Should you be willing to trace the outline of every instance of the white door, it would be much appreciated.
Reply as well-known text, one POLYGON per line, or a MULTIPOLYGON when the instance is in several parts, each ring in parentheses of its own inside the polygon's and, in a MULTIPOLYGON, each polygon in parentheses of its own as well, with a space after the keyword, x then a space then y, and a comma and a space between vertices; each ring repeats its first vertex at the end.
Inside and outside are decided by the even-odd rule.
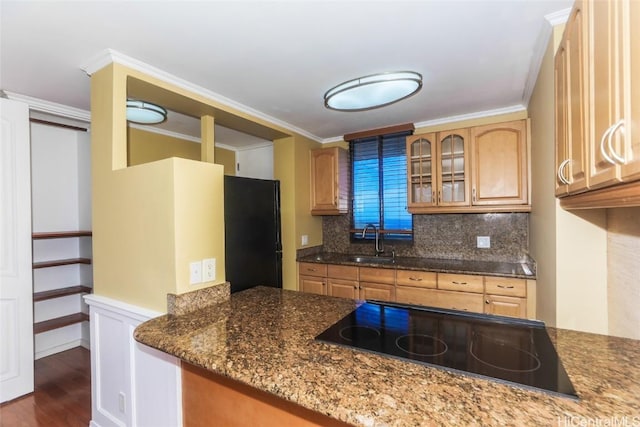
POLYGON ((30 143, 28 106, 23 103, 0 98, 0 118, 1 122, 0 139, 0 314, 0 402, 4 402, 34 391, 33 362, 33 327, 31 225, 30 143))

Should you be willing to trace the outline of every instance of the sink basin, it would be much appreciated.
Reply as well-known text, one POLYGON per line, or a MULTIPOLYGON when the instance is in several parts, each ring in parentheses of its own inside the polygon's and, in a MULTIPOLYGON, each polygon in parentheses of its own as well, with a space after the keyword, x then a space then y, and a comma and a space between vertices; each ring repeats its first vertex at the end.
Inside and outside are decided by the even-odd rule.
POLYGON ((364 255, 353 255, 348 257, 348 260, 352 262, 361 263, 384 264, 392 264, 396 261, 390 257, 380 257, 364 255))

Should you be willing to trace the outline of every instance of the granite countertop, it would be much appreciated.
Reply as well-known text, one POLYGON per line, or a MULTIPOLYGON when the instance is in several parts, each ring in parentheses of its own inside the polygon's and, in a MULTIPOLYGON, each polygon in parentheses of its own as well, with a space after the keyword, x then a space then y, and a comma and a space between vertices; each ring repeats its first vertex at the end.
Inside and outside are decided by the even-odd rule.
MULTIPOLYGON (((535 279, 535 263, 531 261, 521 262, 488 261, 474 260, 439 259, 412 257, 396 257, 394 263, 388 262, 356 262, 352 259, 357 255, 339 253, 323 252, 321 253, 299 257, 296 261, 301 262, 321 263, 378 267, 383 268, 392 268, 449 273, 455 273, 510 277, 528 279, 535 279), (523 264, 528 270, 523 270, 523 264)), ((379 257, 383 261, 390 261, 390 257, 379 257)))
POLYGON ((231 295, 230 300, 183 315, 164 315, 141 324, 133 333, 136 340, 193 364, 273 394, 302 406, 354 425, 367 426, 467 425, 583 425, 590 421, 610 422, 602 425, 638 425, 640 421, 640 341, 552 328, 548 331, 569 376, 580 397, 579 401, 412 363, 361 351, 315 341, 314 337, 356 308, 361 302, 352 300, 258 287, 231 295))

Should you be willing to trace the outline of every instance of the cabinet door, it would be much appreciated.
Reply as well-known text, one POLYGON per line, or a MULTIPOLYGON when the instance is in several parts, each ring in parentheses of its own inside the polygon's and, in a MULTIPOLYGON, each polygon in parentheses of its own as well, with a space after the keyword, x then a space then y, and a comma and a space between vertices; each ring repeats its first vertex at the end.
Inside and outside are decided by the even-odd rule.
POLYGON ((443 206, 469 206, 470 181, 469 176, 469 129, 456 130, 438 133, 437 156, 439 160, 437 168, 438 182, 438 205, 443 206))
POLYGON ((526 298, 521 298, 504 296, 488 295, 487 294, 485 302, 485 313, 496 315, 522 318, 526 318, 526 298))
POLYGON ((573 193, 582 192, 588 188, 587 173, 588 149, 589 145, 586 140, 587 118, 586 82, 588 77, 588 64, 585 60, 585 53, 588 47, 586 43, 586 30, 582 2, 578 1, 571 13, 565 30, 566 36, 566 43, 567 79, 566 83, 567 91, 566 95, 567 121, 568 164, 567 173, 569 183, 568 192, 573 193))
POLYGON ((435 134, 431 134, 408 136, 406 145, 408 184, 408 207, 427 207, 436 205, 436 191, 437 185, 436 181, 435 140, 435 134))
POLYGON ((569 155, 568 126, 568 107, 567 82, 568 78, 567 71, 567 56, 566 43, 563 41, 558 48, 554 60, 554 66, 555 130, 555 170, 556 176, 555 183, 555 195, 560 197, 568 194, 568 186, 569 182, 568 173, 568 165, 570 161, 569 155))
POLYGON ((348 162, 346 150, 338 147, 332 147, 328 148, 311 150, 310 168, 311 178, 311 214, 332 215, 348 212, 348 162))
POLYGON ((333 296, 353 299, 357 299, 359 294, 359 285, 357 281, 351 280, 347 280, 328 278, 328 295, 333 296))
POLYGON ((510 122, 474 127, 471 134, 472 160, 472 205, 503 205, 528 204, 528 164, 527 141, 527 124, 525 120, 519 120, 510 122))
POLYGON ((369 300, 388 301, 392 302, 395 301, 395 286, 393 285, 377 283, 360 282, 359 288, 360 292, 359 299, 369 300))
POLYGON ((616 127, 622 115, 621 106, 619 100, 623 95, 618 93, 623 90, 621 86, 621 55, 617 16, 622 3, 618 1, 589 0, 585 6, 589 24, 589 51, 592 64, 591 70, 589 92, 591 109, 589 121, 590 127, 589 183, 594 188, 614 184, 620 181, 620 171, 612 157, 609 142, 614 150, 618 150, 620 137, 622 133, 620 127, 616 127))
POLYGON ((426 306, 433 306, 438 307, 438 296, 437 291, 425 288, 419 288, 404 286, 396 286, 396 301, 400 303, 421 305, 426 306))
POLYGON ((624 160, 621 170, 621 179, 627 181, 640 179, 640 82, 638 78, 640 74, 640 3, 636 0, 624 0, 621 5, 621 28, 623 32, 623 52, 624 62, 623 75, 624 89, 622 93, 625 119, 623 132, 624 144, 621 154, 624 160))
POLYGON ((303 292, 321 295, 327 295, 326 282, 325 278, 311 276, 307 276, 299 275, 300 290, 303 292))

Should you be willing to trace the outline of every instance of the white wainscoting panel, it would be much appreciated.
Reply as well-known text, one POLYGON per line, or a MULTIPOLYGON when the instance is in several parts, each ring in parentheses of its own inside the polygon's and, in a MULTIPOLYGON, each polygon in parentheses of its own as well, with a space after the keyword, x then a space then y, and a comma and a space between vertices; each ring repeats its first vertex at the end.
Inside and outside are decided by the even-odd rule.
POLYGON ((86 295, 85 300, 90 307, 92 384, 92 427, 128 426, 135 427, 182 427, 181 386, 181 376, 179 359, 136 342, 133 337, 133 332, 139 324, 162 314, 98 295, 86 295))

